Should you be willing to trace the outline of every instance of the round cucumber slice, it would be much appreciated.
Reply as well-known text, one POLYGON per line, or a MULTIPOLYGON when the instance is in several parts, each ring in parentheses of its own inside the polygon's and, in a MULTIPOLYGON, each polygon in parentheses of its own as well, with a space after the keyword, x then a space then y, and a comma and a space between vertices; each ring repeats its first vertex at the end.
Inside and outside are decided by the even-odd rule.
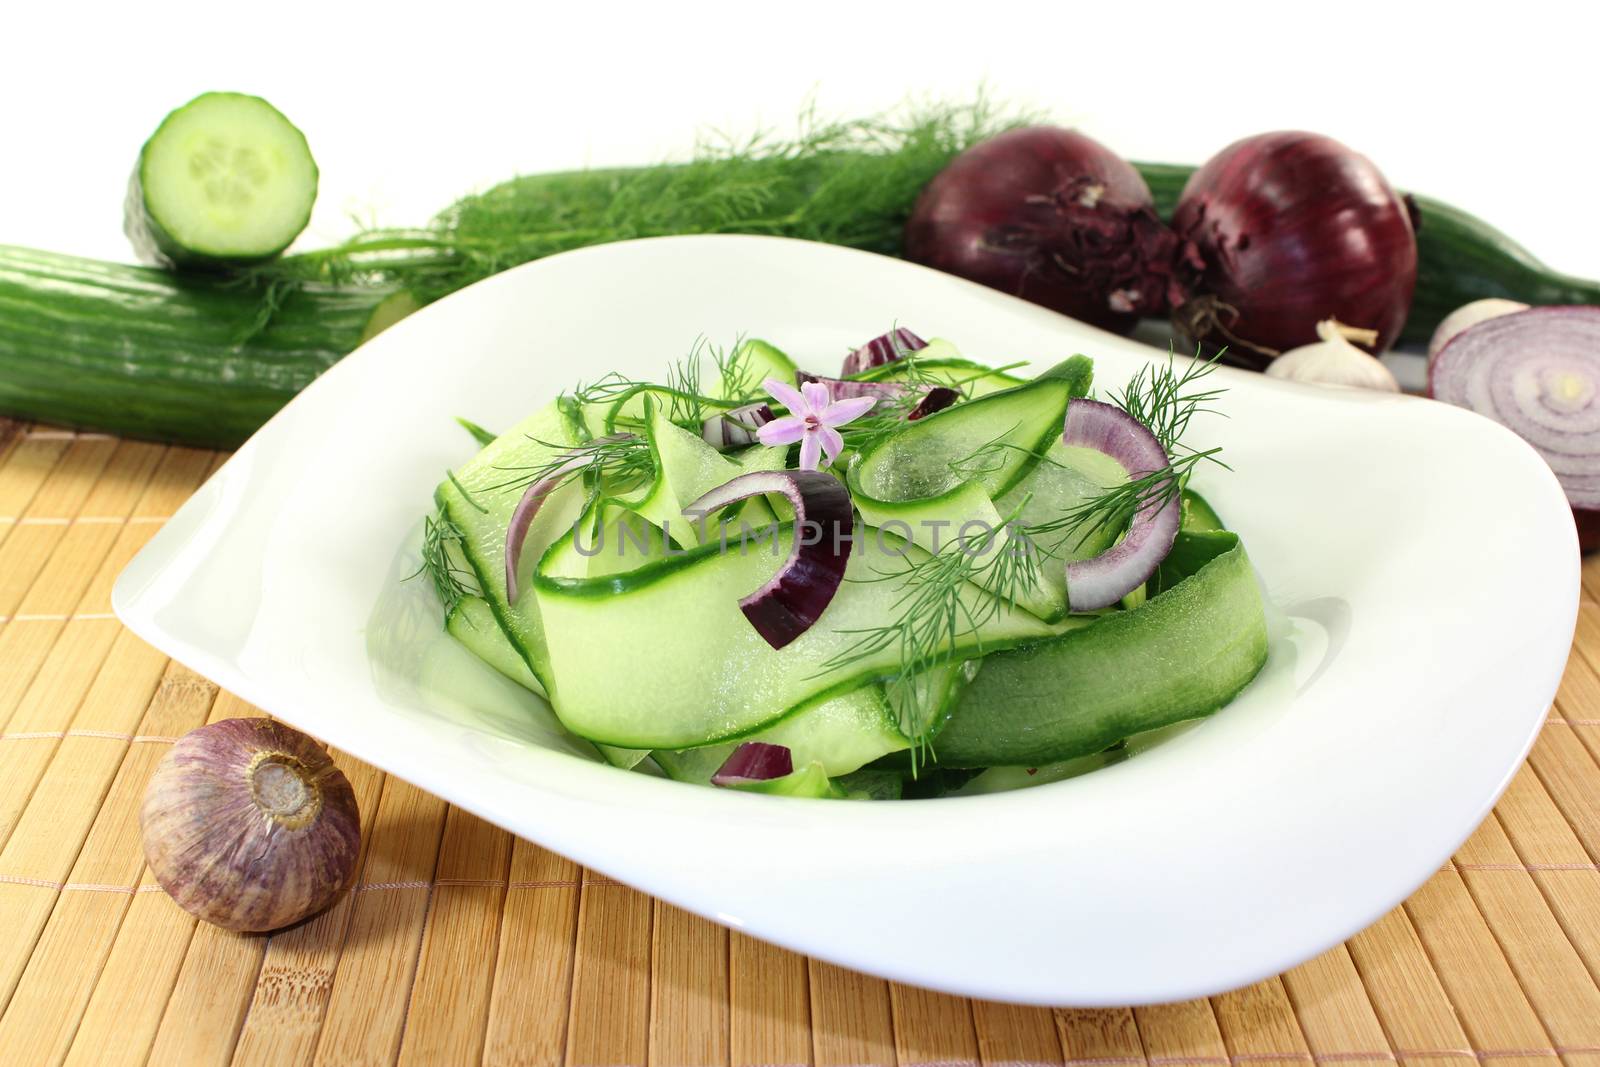
POLYGON ((282 253, 307 225, 317 191, 318 171, 303 134, 271 104, 255 96, 221 92, 204 94, 169 114, 142 148, 130 185, 124 226, 139 255, 168 266, 223 268, 261 262, 282 253))

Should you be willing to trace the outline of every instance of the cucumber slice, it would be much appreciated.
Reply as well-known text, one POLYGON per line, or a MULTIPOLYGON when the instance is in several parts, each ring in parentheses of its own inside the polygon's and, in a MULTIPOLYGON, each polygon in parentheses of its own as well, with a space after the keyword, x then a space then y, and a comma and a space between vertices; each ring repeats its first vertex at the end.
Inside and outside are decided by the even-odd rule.
POLYGON ((786 383, 795 383, 798 368, 794 361, 778 348, 763 340, 751 339, 741 344, 726 364, 731 372, 724 375, 712 393, 719 398, 740 401, 750 396, 764 394, 762 382, 770 377, 786 383))
POLYGON ((1176 722, 1208 715, 1229 702, 1255 677, 1267 659, 1267 635, 1263 603, 1255 575, 1237 535, 1225 532, 1181 534, 1161 575, 1163 591, 1135 610, 1111 613, 1078 632, 986 657, 979 674, 963 692, 935 750, 939 763, 948 767, 1038 766, 1101 752, 1120 739, 1176 722))
POLYGON ((214 268, 247 265, 273 258, 287 248, 307 225, 317 192, 318 170, 303 134, 269 103, 257 97, 234 93, 205 93, 168 115, 143 147, 129 187, 125 228, 139 255, 165 265, 214 268))
POLYGON ((854 771, 878 758, 905 749, 909 743, 894 725, 893 715, 881 687, 872 685, 829 699, 795 713, 754 735, 737 741, 681 750, 658 750, 653 755, 657 764, 673 779, 707 785, 713 775, 742 741, 757 741, 789 747, 795 766, 816 762, 822 765, 829 777, 854 771))
POLYGON ((446 631, 472 653, 508 678, 541 696, 545 695, 544 689, 503 631, 488 601, 478 597, 467 596, 461 598, 446 618, 446 631))
POLYGON ((937 412, 878 442, 863 453, 851 474, 853 496, 873 502, 903 502, 941 495, 966 482, 975 483, 992 497, 1000 496, 1024 477, 1061 429, 1069 399, 1087 394, 1093 367, 1086 357, 1074 357, 1030 382, 937 412))
POLYGON ((781 796, 815 798, 846 799, 844 791, 830 781, 821 763, 812 762, 785 776, 769 780, 738 783, 727 788, 752 793, 781 796))
POLYGON ((897 771, 865 768, 835 779, 833 784, 843 792, 847 799, 874 800, 900 800, 904 794, 904 775, 897 771))
MULTIPOLYGON (((443 513, 463 532, 462 551, 496 620, 533 674, 549 689, 542 625, 533 596, 524 595, 519 602, 522 610, 512 611, 507 603, 504 567, 505 537, 511 514, 521 497, 520 487, 510 484, 518 474, 548 464, 574 443, 571 424, 554 401, 510 429, 439 485, 434 496, 443 513)), ((528 535, 524 563, 530 570, 539 553, 559 535, 570 529, 582 500, 582 487, 575 481, 547 500, 528 535)))
MULTIPOLYGON (((488 602, 479 597, 463 597, 451 611, 446 622, 447 631, 479 658, 507 677, 542 697, 546 696, 544 688, 528 667, 501 628, 488 602)), ((617 748, 598 744, 596 748, 607 763, 623 769, 634 769, 650 755, 648 751, 617 748)))
MULTIPOLYGON (((855 504, 868 523, 900 533, 926 552, 936 552, 958 537, 1000 528, 1010 513, 997 509, 994 499, 1037 473, 1040 461, 1060 435, 1068 403, 1088 390, 1090 366, 1081 356, 1024 385, 991 394, 922 419, 869 447, 847 475, 855 504)), ((1057 582, 1042 580, 1030 589, 1011 591, 1019 606, 1050 622, 1067 612, 1064 575, 1057 582)), ((1013 545, 1009 529, 996 535, 987 551, 994 553, 1025 551, 1027 546, 1013 545)), ((976 572, 980 584, 996 582, 1003 572, 987 565, 976 572)))
POLYGON ((918 351, 914 360, 900 360, 870 368, 850 377, 863 381, 903 381, 914 375, 918 381, 940 384, 958 389, 971 399, 1024 384, 1027 380, 961 357, 952 343, 940 338, 930 339, 927 347, 918 351))
MULTIPOLYGON (((591 740, 631 748, 685 748, 748 735, 817 698, 859 687, 863 682, 899 673, 899 649, 891 645, 855 660, 823 668, 829 662, 847 658, 860 646, 859 632, 894 616, 901 593, 893 583, 875 580, 904 566, 906 552, 915 559, 920 550, 899 543, 884 551, 895 538, 866 529, 854 542, 845 578, 819 623, 781 650, 771 648, 751 626, 737 605, 740 598, 766 581, 788 553, 794 533, 792 524, 780 527, 773 542, 721 550, 714 544, 671 556, 627 574, 580 580, 534 576, 533 587, 552 674, 560 682, 552 690, 554 710, 570 730, 591 740), (648 693, 641 696, 640 679, 648 679, 648 693)), ((1002 604, 992 615, 978 606, 989 594, 971 584, 962 592, 965 611, 988 620, 954 650, 957 655, 991 651, 1084 626, 1089 620, 1071 616, 1054 625, 1002 604)), ((514 610, 520 614, 530 598, 524 597, 514 610)))
POLYGON ((1181 498, 1181 529, 1190 532, 1206 532, 1225 530, 1225 525, 1220 517, 1208 502, 1196 491, 1185 489, 1181 498))

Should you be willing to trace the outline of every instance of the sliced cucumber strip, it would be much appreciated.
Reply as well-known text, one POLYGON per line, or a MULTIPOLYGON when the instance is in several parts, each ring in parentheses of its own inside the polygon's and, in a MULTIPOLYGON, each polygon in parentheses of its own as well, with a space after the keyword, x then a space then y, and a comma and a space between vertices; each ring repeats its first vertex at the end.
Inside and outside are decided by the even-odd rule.
POLYGON ((1003 494, 1023 477, 1061 431, 1070 398, 1086 395, 1093 367, 1085 357, 1074 357, 1031 382, 935 413, 878 442, 863 453, 851 474, 853 496, 875 502, 902 502, 941 495, 966 482, 975 483, 992 497, 1003 494))
POLYGON ((258 97, 234 93, 205 93, 167 116, 143 147, 130 185, 125 226, 140 255, 176 266, 222 267, 244 265, 269 259, 281 253, 307 225, 317 191, 318 171, 303 134, 274 107, 258 97))
POLYGON ((719 398, 738 400, 754 395, 764 395, 763 381, 769 378, 792 384, 796 381, 797 365, 783 352, 766 341, 752 338, 742 343, 725 365, 730 371, 720 379, 712 393, 719 398))
MULTIPOLYGON (((541 683, 549 690, 542 625, 534 598, 526 593, 520 599, 521 610, 513 611, 507 603, 504 565, 506 530, 522 492, 518 481, 555 460, 575 442, 570 424, 554 401, 510 429, 439 485, 434 495, 442 512, 463 534, 461 550, 478 581, 479 589, 505 634, 541 683)), ((528 535, 523 564, 529 571, 545 547, 570 528, 583 501, 581 487, 575 482, 554 494, 540 512, 528 535)))
POLYGON ((906 748, 908 741, 897 729, 882 687, 872 685, 823 701, 795 713, 757 733, 738 741, 682 750, 658 750, 653 754, 657 764, 672 778, 705 785, 741 742, 756 741, 787 747, 796 766, 818 762, 830 777, 851 772, 878 758, 906 748))
POLYGON ((813 798, 846 799, 844 791, 830 781, 821 763, 812 762, 803 766, 786 776, 762 781, 742 782, 728 787, 745 792, 781 796, 813 798))
MULTIPOLYGON (((774 541, 721 551, 715 543, 658 561, 630 573, 583 581, 536 575, 532 583, 553 676, 560 680, 552 691, 556 713, 573 733, 597 741, 632 748, 686 748, 749 734, 818 698, 898 673, 899 649, 892 645, 850 661, 860 643, 859 632, 893 617, 901 592, 893 582, 875 580, 904 566, 902 551, 917 559, 918 548, 897 543, 887 554, 878 548, 896 539, 858 531, 843 582, 818 624, 780 650, 774 649, 751 627, 737 600, 766 581, 787 556, 795 531, 788 523, 777 530, 774 541), (640 699, 640 678, 649 678, 648 698, 640 699)), ((991 614, 977 605, 990 595, 969 584, 961 594, 966 610, 987 620, 977 633, 965 635, 955 654, 999 649, 1087 624, 1075 616, 1051 626, 1028 613, 1001 605, 991 614)))
POLYGON ((1224 530, 1226 527, 1221 518, 1204 497, 1195 491, 1186 489, 1181 496, 1181 528, 1186 531, 1201 532, 1224 530))
POLYGON ((977 677, 964 691, 935 749, 940 764, 948 767, 1037 766, 1100 752, 1123 738, 1183 720, 1207 715, 1231 701, 1257 674, 1267 659, 1267 635, 1263 604, 1253 570, 1237 535, 1227 532, 1181 534, 1163 571, 1163 591, 1136 609, 1111 613, 1081 631, 986 657, 977 677))
POLYGON ((876 366, 851 377, 855 380, 870 381, 902 381, 914 378, 919 381, 956 388, 970 400, 1023 384, 1028 380, 961 357, 953 344, 943 339, 931 339, 927 347, 916 352, 914 357, 876 366))
POLYGON ((481 597, 465 596, 460 599, 446 617, 446 630, 472 653, 511 680, 542 696, 545 690, 504 632, 489 603, 481 597))

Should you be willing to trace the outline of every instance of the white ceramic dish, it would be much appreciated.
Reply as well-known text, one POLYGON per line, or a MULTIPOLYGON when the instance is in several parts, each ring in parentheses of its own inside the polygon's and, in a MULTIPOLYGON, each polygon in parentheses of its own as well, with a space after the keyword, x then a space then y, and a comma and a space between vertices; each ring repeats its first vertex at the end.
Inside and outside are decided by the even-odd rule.
POLYGON ((475 450, 452 416, 504 427, 563 388, 611 369, 656 376, 697 337, 766 336, 813 368, 831 368, 849 345, 898 323, 953 340, 975 358, 1047 365, 1080 351, 1096 357, 1099 382, 1117 386, 1157 352, 960 280, 874 255, 780 239, 693 236, 616 244, 555 257, 498 276, 426 309, 364 346, 295 400, 215 475, 130 564, 114 590, 117 614, 145 640, 277 716, 514 832, 713 920, 850 967, 951 992, 1023 1002, 1102 1005, 1165 1001, 1228 989, 1289 968, 1370 924, 1436 870, 1489 810, 1525 754, 1558 683, 1571 639, 1579 584, 1575 535, 1559 486, 1535 453, 1506 431, 1469 413, 1418 399, 1310 388, 1224 370, 1226 415, 1196 427, 1194 439, 1223 445, 1236 473, 1208 472, 1199 485, 1245 541, 1279 615, 1270 663, 1260 680, 1220 714, 1104 771, 1017 793, 957 800, 864 804, 735 795, 630 774, 588 761, 516 690, 443 639, 422 582, 405 584, 433 484, 475 450))

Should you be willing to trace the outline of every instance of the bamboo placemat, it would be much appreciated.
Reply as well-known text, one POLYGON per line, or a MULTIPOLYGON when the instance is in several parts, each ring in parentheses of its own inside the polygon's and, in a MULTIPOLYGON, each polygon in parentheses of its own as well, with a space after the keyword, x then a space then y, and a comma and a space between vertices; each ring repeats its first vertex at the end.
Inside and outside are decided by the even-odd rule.
POLYGON ((221 460, 213 453, 26 427, 0 443, 0 1064, 453 1064, 690 1065, 1000 1064, 1145 1065, 1444 1061, 1600 1063, 1600 562, 1589 564, 1574 654, 1547 726, 1503 801, 1451 863, 1380 923, 1310 963, 1241 991, 1173 1006, 1089 1011, 1028 1009, 937 995, 815 962, 699 920, 490 826, 340 753, 362 807, 365 849, 358 887, 318 919, 274 937, 236 936, 196 922, 165 898, 142 866, 136 811, 147 776, 172 739, 207 720, 260 713, 138 641, 111 616, 109 588, 121 568, 221 460))

